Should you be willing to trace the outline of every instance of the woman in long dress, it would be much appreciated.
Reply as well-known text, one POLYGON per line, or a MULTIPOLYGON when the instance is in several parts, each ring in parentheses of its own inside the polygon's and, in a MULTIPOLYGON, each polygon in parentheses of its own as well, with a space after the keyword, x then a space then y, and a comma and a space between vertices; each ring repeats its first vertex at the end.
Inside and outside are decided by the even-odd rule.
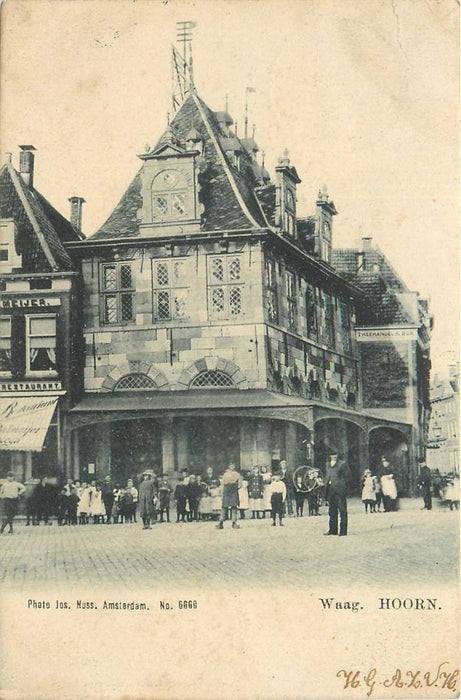
POLYGON ((104 517, 106 512, 102 498, 102 492, 101 488, 99 484, 97 484, 92 494, 91 503, 91 514, 93 517, 93 521, 95 524, 99 524, 104 521, 104 517))
POLYGON ((78 494, 80 499, 79 501, 77 513, 80 524, 87 524, 90 511, 90 494, 91 496, 90 488, 86 482, 82 482, 81 486, 78 490, 78 494))
POLYGON ((264 482, 258 466, 254 466, 248 480, 249 509, 252 511, 252 519, 260 517, 261 513, 264 513, 264 482))

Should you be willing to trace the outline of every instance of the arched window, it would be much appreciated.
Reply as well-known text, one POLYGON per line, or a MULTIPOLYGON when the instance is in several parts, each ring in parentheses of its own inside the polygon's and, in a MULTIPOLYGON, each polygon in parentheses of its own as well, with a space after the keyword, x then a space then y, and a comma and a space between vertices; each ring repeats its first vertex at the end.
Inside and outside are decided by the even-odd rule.
POLYGON ((207 370, 199 373, 190 383, 190 388, 231 388, 235 386, 234 383, 229 375, 219 370, 207 370))
POLYGON ((329 389, 328 394, 330 402, 331 401, 335 403, 338 403, 339 401, 339 394, 337 390, 335 389, 329 389))
POLYGON ((151 378, 144 374, 138 373, 135 373, 126 375, 118 381, 113 390, 118 391, 145 390, 152 390, 157 389, 157 385, 151 378))
POLYGON ((178 171, 169 169, 161 171, 154 179, 152 185, 152 213, 153 221, 169 219, 176 219, 185 218, 188 214, 188 188, 184 176, 178 171))

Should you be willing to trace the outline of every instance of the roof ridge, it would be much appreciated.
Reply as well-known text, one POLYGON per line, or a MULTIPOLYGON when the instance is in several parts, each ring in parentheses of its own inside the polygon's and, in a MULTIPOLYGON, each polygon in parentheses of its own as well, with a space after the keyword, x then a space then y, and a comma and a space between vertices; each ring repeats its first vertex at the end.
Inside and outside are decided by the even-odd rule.
POLYGON ((16 171, 11 163, 7 163, 6 166, 17 192, 26 213, 32 225, 32 227, 40 243, 46 258, 52 269, 57 269, 58 266, 39 224, 29 200, 29 194, 26 190, 26 186, 16 171))
MULTIPOLYGON (((227 162, 220 144, 212 128, 207 115, 203 107, 200 97, 194 92, 192 96, 210 136, 210 137, 222 163, 226 175, 238 202, 244 214, 253 227, 260 229, 261 225, 257 223, 251 214, 241 194, 227 162)), ((260 209, 261 209, 259 201, 255 195, 256 200, 260 209)))

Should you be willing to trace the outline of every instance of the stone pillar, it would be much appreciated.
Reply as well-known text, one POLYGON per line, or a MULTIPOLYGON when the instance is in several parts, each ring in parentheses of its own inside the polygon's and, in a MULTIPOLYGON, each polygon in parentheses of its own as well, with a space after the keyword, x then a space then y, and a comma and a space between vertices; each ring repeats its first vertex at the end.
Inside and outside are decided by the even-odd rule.
POLYGON ((72 432, 73 454, 73 479, 75 480, 80 479, 80 452, 79 433, 78 428, 72 432))
POLYGON ((359 467, 360 477, 362 477, 365 469, 370 468, 369 447, 369 434, 367 429, 365 430, 359 429, 358 433, 359 445, 359 467))
MULTIPOLYGON (((183 469, 189 466, 188 460, 189 456, 188 424, 186 420, 182 419, 178 419, 174 425, 174 430, 176 441, 176 461, 175 468, 178 473, 183 469)), ((164 472, 166 471, 164 467, 164 472)))
POLYGON ((101 423, 94 426, 97 437, 95 440, 96 464, 96 473, 94 477, 96 479, 103 479, 105 476, 110 475, 111 465, 111 423, 101 423))
POLYGON ((174 447, 174 441, 173 418, 168 417, 161 420, 162 429, 162 470, 163 474, 172 474, 175 468, 174 447))
POLYGON ((63 471, 66 477, 70 477, 71 473, 71 467, 72 445, 72 431, 66 430, 64 434, 64 447, 63 451, 64 457, 64 467, 63 471))
POLYGON ((287 464, 289 470, 293 470, 300 466, 298 463, 299 456, 298 441, 298 431, 297 424, 289 422, 285 422, 285 449, 286 457, 285 457, 287 464))
POLYGON ((23 454, 25 454, 24 475, 25 480, 32 478, 32 452, 28 451, 23 454))

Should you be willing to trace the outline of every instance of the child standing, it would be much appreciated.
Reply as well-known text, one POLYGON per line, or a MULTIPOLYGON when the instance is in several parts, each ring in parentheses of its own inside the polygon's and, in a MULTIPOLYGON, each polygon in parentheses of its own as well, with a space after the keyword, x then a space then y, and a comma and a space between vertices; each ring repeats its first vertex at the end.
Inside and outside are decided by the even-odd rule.
POLYGON ((371 473, 371 469, 366 469, 363 476, 362 483, 362 501, 364 505, 366 514, 370 508, 370 512, 375 512, 376 508, 376 499, 375 480, 371 473))
POLYGON ((25 492, 25 486, 21 483, 15 480, 15 475, 11 470, 7 475, 7 481, 3 483, 0 489, 0 498, 4 499, 5 518, 2 523, 0 531, 2 534, 7 524, 9 525, 9 533, 13 534, 13 520, 18 508, 19 499, 25 492))
POLYGON ((276 526, 276 517, 279 516, 279 525, 283 526, 284 505, 286 498, 286 488, 285 484, 281 479, 280 474, 274 474, 272 477, 272 482, 268 487, 270 494, 272 525, 272 526, 276 526))
POLYGON ((296 508, 296 517, 303 517, 303 511, 305 496, 305 494, 301 476, 297 476, 294 487, 295 498, 296 508))

